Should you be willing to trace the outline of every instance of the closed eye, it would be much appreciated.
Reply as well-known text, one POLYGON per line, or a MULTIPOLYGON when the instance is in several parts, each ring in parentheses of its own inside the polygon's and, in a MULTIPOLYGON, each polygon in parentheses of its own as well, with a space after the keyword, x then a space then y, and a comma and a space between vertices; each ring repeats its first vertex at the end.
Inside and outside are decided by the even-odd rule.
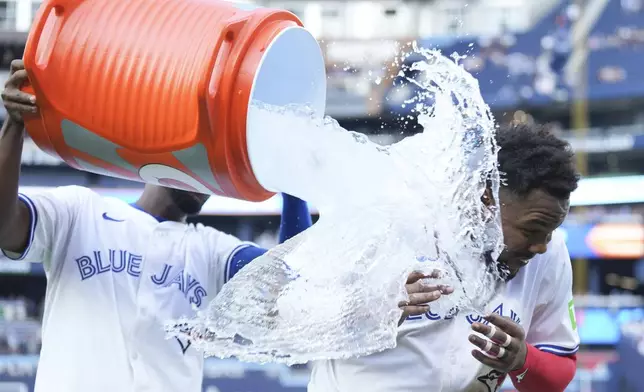
POLYGON ((549 235, 540 230, 535 230, 526 229, 522 230, 523 235, 532 242, 541 242, 542 240, 547 241, 549 235))
POLYGON ((540 234, 539 231, 535 230, 525 229, 521 229, 522 233, 527 237, 532 237, 540 234))

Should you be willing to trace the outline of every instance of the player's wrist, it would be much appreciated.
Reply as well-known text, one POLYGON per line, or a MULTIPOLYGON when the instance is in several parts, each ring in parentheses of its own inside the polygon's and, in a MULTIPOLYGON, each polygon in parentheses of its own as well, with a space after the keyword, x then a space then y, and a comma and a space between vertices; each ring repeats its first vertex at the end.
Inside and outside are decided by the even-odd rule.
POLYGON ((520 358, 516 366, 509 374, 514 375, 522 374, 529 367, 530 357, 529 352, 535 348, 525 342, 521 342, 524 346, 524 350, 521 350, 519 354, 520 358))
POLYGON ((6 134, 10 133, 23 134, 24 128, 24 124, 21 122, 17 121, 10 116, 8 114, 7 117, 2 125, 2 133, 6 133, 6 134))

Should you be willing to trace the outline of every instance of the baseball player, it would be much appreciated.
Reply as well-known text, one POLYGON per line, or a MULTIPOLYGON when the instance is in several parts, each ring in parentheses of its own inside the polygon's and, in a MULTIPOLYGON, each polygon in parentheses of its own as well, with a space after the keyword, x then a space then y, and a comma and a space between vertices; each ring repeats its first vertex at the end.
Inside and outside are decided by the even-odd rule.
MULTIPOLYGON (((17 194, 24 130, 21 113, 37 113, 35 97, 20 91, 27 78, 22 61, 14 61, 2 97, 8 113, 0 138, 0 246, 5 258, 43 263, 47 278, 47 286, 42 334, 43 342, 35 389, 39 392, 54 391, 58 392, 201 391, 204 355, 196 351, 188 340, 165 339, 163 324, 171 319, 193 314, 195 308, 203 308, 229 278, 251 260, 266 251, 209 227, 185 224, 186 216, 198 213, 209 196, 200 194, 148 185, 134 206, 113 198, 104 198, 84 187, 67 186, 32 195, 17 194)), ((281 231, 282 241, 310 226, 311 222, 306 202, 285 195, 281 231)))
MULTIPOLYGON (((19 90, 28 79, 22 61, 12 61, 10 76, 2 96, 8 115, 0 134, 0 248, 5 258, 43 263, 48 281, 42 332, 43 341, 35 388, 37 392, 128 392, 201 391, 203 372, 203 354, 193 348, 190 341, 175 338, 166 340, 163 325, 166 321, 193 314, 195 308, 203 308, 218 292, 224 283, 249 262, 267 251, 203 225, 187 225, 186 216, 197 214, 207 199, 207 195, 147 185, 139 200, 131 206, 117 199, 101 197, 90 189, 77 186, 61 187, 34 195, 18 194, 18 185, 24 130, 22 114, 38 112, 36 98, 19 90)), ((449 287, 420 285, 423 274, 412 273, 408 281, 409 300, 401 305, 404 316, 423 314, 428 311, 427 303, 451 292, 449 287)), ((312 225, 306 202, 284 194, 280 233, 280 243, 312 225)))
MULTIPOLYGON (((397 348, 357 359, 321 361, 315 364, 309 386, 309 392, 349 392, 367 390, 374 392, 462 392, 495 392, 509 375, 518 392, 562 392, 574 377, 579 340, 572 301, 572 268, 564 237, 557 230, 568 213, 570 193, 576 189, 578 180, 570 146, 541 126, 513 125, 499 128, 497 135, 500 171, 505 174, 505 181, 499 193, 504 239, 506 247, 499 260, 507 280, 505 291, 491 302, 486 316, 460 311, 445 320, 430 311, 420 316, 409 316, 399 328, 397 348)), ((482 199, 488 205, 496 204, 487 192, 482 199)))

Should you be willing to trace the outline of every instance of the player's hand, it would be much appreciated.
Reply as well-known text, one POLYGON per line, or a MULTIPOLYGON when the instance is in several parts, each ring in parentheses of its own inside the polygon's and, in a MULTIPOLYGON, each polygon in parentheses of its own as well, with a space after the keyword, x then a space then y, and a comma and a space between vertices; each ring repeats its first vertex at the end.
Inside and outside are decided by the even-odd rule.
POLYGON ((525 363, 527 352, 527 348, 525 340, 525 333, 522 327, 509 318, 495 314, 485 317, 489 324, 473 323, 471 329, 489 338, 488 339, 472 334, 469 337, 469 341, 481 350, 472 350, 472 355, 480 362, 498 371, 505 373, 521 369, 525 363))
POLYGON ((28 81, 28 77, 22 60, 12 60, 9 79, 5 82, 5 87, 1 94, 3 102, 8 114, 8 119, 18 124, 23 124, 23 114, 32 114, 37 112, 36 100, 35 96, 26 93, 20 90, 28 81))
POLYGON ((407 317, 417 315, 421 315, 429 311, 429 303, 437 300, 443 295, 449 295, 454 291, 452 287, 441 285, 428 285, 423 283, 422 279, 428 278, 439 279, 439 271, 435 270, 429 275, 416 271, 411 273, 408 277, 406 284, 406 289, 409 297, 408 301, 399 303, 399 307, 404 311, 398 325, 402 324, 407 317))

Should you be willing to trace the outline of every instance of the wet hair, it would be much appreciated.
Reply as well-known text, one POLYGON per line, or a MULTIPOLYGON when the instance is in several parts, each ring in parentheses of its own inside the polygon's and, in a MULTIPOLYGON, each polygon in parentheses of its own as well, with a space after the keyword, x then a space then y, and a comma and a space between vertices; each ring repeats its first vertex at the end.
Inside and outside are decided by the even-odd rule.
POLYGON ((524 196, 533 190, 539 189, 558 199, 568 199, 570 195, 578 186, 579 176, 575 166, 574 154, 569 143, 554 135, 548 125, 522 124, 513 123, 500 126, 496 134, 496 141, 500 148, 498 156, 499 168, 502 178, 502 187, 507 189, 519 196, 524 196))

